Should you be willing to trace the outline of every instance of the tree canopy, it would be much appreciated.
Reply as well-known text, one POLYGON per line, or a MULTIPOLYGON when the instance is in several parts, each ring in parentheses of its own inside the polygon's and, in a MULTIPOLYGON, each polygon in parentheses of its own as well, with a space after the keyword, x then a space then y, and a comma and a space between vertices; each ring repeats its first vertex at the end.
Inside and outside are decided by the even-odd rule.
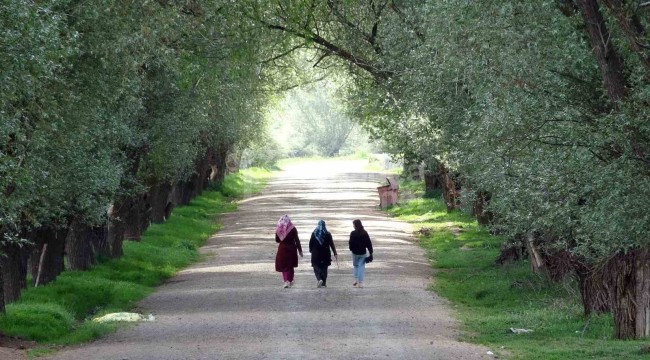
MULTIPOLYGON (((228 153, 269 137, 264 132, 264 110, 281 92, 332 74, 346 77, 342 109, 320 108, 317 113, 327 114, 328 133, 343 139, 352 119, 408 162, 421 164, 436 178, 449 208, 468 207, 512 241, 525 238, 532 253, 541 253, 550 264, 557 258, 569 259, 571 271, 578 272, 583 290, 598 284, 616 318, 620 338, 648 336, 650 325, 638 317, 650 310, 649 259, 650 141, 650 96, 649 3, 638 0, 443 1, 381 0, 286 1, 282 0, 94 2, 9 0, 0 5, 2 85, 0 96, 0 231, 4 252, 11 253, 40 229, 91 228, 108 224, 109 234, 130 237, 126 219, 136 219, 139 230, 155 217, 158 202, 168 205, 198 194, 208 180, 223 176, 228 153), (304 54, 308 54, 312 72, 305 72, 304 54)), ((333 139, 309 138, 329 155, 341 146, 333 139)), ((305 111, 303 120, 313 128, 325 126, 321 116, 305 111)), ((324 104, 314 92, 312 109, 324 104)), ((586 312, 593 308, 585 298, 586 312)))

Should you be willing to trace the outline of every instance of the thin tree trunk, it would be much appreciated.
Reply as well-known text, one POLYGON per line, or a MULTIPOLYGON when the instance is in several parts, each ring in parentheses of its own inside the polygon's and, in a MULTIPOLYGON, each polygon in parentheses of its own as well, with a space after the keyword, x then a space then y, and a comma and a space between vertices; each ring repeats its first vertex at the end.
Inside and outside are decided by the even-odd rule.
POLYGON ((34 287, 38 287, 41 277, 43 270, 43 268, 45 256, 47 252, 47 243, 45 243, 42 248, 38 263, 37 275, 34 282, 34 287))
POLYGON ((58 275, 64 270, 64 262, 65 240, 67 233, 67 229, 56 229, 47 227, 36 230, 33 240, 35 244, 34 248, 31 254, 31 272, 34 285, 36 284, 36 279, 39 278, 39 284, 44 285, 55 280, 58 275), (41 256, 43 260, 40 277, 38 276, 41 256), (47 250, 43 257, 42 252, 44 245, 47 245, 47 250))

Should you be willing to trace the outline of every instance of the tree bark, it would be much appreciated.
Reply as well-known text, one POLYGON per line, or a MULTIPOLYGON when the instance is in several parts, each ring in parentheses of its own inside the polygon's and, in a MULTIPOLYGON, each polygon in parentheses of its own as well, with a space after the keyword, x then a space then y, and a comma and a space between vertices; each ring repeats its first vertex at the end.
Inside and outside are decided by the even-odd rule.
POLYGON ((610 312, 610 301, 608 289, 604 282, 602 269, 598 269, 584 265, 576 266, 575 272, 578 278, 582 302, 585 316, 610 312))
POLYGON ((125 235, 126 227, 124 221, 128 214, 132 205, 131 198, 126 198, 118 201, 111 205, 108 212, 107 235, 107 242, 110 247, 110 256, 114 258, 122 257, 123 253, 123 242, 125 235))
POLYGON ((624 63, 622 58, 616 51, 609 31, 605 20, 600 10, 597 0, 577 0, 577 4, 582 14, 591 46, 601 72, 604 86, 611 100, 616 103, 621 101, 625 96, 626 90, 626 83, 624 75, 624 63))
POLYGON ((605 265, 604 270, 605 283, 607 284, 616 328, 616 337, 620 339, 630 339, 647 338, 650 334, 650 248, 641 248, 625 254, 618 254, 605 265))
POLYGON ((92 266, 93 258, 92 246, 88 240, 88 227, 80 222, 75 220, 71 224, 66 238, 65 249, 68 267, 71 270, 88 270, 92 266))
POLYGON ((490 224, 494 215, 491 212, 486 210, 486 206, 487 207, 491 198, 490 194, 486 192, 480 191, 476 195, 472 210, 472 214, 476 217, 478 223, 485 226, 490 224))
POLYGON ((191 201, 193 192, 192 187, 196 180, 194 178, 198 176, 196 174, 192 174, 187 180, 181 181, 177 184, 178 194, 179 199, 178 203, 183 205, 187 204, 191 201))
POLYGON ((433 171, 429 170, 424 170, 425 192, 426 196, 430 196, 435 193, 442 190, 442 184, 441 179, 439 174, 433 171))
POLYGON ((154 223, 161 223, 165 221, 169 216, 168 207, 171 202, 171 196, 174 189, 171 183, 167 182, 164 182, 153 186, 150 192, 151 206, 152 209, 151 214, 151 221, 154 223))
POLYGON ((1 261, 0 264, 0 314, 5 314, 6 312, 5 307, 5 303, 4 286, 2 266, 1 261))
POLYGON ((212 182, 219 184, 223 183, 226 175, 227 165, 227 160, 228 148, 225 146, 221 146, 218 150, 213 153, 213 161, 212 165, 221 170, 212 178, 212 182))
POLYGON ((125 228, 124 239, 134 241, 139 241, 143 232, 146 230, 151 220, 151 211, 150 198, 148 193, 133 196, 126 204, 131 206, 124 210, 127 212, 121 218, 125 228))
POLYGON ((445 201, 448 211, 451 211, 457 209, 459 205, 460 189, 459 183, 454 175, 441 163, 439 166, 442 182, 443 197, 445 201))
POLYGON ((111 252, 110 245, 108 241, 108 229, 106 225, 104 226, 98 226, 90 227, 86 233, 87 241, 91 244, 93 252, 95 256, 102 257, 106 258, 111 257, 111 252))
POLYGON ((530 261, 531 267, 532 272, 537 274, 545 272, 545 264, 540 252, 535 242, 536 238, 535 234, 532 232, 526 235, 525 244, 530 257, 530 261))
POLYGON ((13 244, 8 244, 3 246, 0 252, 6 255, 0 258, 0 267, 2 271, 4 296, 5 303, 10 303, 19 300, 23 288, 26 288, 27 261, 30 250, 25 246, 20 246, 13 244))

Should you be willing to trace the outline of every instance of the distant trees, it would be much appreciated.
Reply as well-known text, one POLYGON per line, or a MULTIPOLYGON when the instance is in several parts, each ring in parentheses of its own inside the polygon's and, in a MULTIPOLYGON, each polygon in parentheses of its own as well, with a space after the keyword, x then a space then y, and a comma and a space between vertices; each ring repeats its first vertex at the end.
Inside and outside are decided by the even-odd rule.
POLYGON ((297 111, 295 116, 292 120, 294 129, 298 134, 299 144, 294 144, 303 149, 311 149, 319 155, 328 157, 337 156, 346 144, 357 125, 345 112, 343 108, 337 108, 337 103, 334 97, 333 89, 327 84, 320 84, 316 86, 310 87, 308 91, 293 92, 288 100, 297 111))

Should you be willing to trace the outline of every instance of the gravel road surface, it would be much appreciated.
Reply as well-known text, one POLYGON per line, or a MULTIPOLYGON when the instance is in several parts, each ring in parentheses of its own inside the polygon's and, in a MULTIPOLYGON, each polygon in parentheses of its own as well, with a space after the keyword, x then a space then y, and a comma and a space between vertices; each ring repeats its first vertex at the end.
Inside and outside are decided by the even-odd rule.
POLYGON ((128 326, 98 341, 58 352, 51 359, 79 360, 96 359, 302 359, 489 359, 486 348, 458 341, 458 324, 452 319, 448 303, 426 289, 432 280, 432 270, 422 249, 415 244, 408 224, 390 219, 378 209, 377 186, 384 176, 363 171, 364 161, 332 161, 291 166, 272 180, 262 194, 241 201, 238 212, 223 216, 224 229, 210 239, 201 250, 206 259, 181 272, 140 303, 141 310, 156 315, 156 321, 128 326), (285 213, 290 215, 299 232, 305 255, 296 271, 296 284, 291 289, 283 289, 281 274, 274 272, 275 243, 274 228, 279 217, 285 213), (309 262, 308 239, 319 219, 325 219, 339 252, 339 265, 331 265, 327 288, 318 288, 309 262), (361 219, 372 238, 375 249, 374 261, 367 268, 365 288, 353 288, 351 257, 347 247, 348 236, 355 218, 361 219))

